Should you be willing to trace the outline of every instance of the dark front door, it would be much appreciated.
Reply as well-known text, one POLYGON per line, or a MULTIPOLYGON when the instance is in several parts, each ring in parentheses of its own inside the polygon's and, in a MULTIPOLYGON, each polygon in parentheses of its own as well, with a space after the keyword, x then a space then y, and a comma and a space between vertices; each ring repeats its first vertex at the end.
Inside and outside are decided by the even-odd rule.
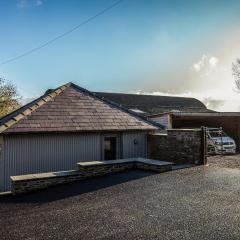
POLYGON ((117 137, 115 136, 107 136, 105 137, 104 138, 104 160, 115 160, 117 156, 117 137))

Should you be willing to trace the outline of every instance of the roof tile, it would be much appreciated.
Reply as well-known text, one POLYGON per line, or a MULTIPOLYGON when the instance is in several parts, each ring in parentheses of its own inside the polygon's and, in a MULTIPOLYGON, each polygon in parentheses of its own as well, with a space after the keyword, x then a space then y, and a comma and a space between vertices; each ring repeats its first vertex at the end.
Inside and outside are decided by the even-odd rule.
POLYGON ((119 107, 109 103, 96 97, 86 90, 80 88, 73 84, 69 84, 64 87, 60 88, 45 96, 38 101, 33 103, 33 105, 23 111, 24 116, 18 117, 19 113, 14 116, 16 121, 12 120, 6 122, 8 128, 0 126, 0 129, 5 133, 39 132, 57 132, 78 131, 127 130, 156 130, 156 127, 139 117, 129 113, 119 107))

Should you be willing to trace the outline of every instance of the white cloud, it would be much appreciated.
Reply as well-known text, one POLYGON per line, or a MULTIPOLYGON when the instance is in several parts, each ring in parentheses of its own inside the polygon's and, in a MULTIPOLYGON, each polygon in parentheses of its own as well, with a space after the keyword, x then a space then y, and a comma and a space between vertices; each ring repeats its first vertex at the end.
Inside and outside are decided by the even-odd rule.
POLYGON ((38 7, 42 5, 43 5, 43 1, 41 0, 18 0, 17 5, 19 8, 25 8, 38 7))
POLYGON ((21 104, 24 105, 29 103, 37 98, 38 97, 25 97, 21 99, 21 104))
POLYGON ((193 64, 193 68, 194 68, 196 72, 198 72, 206 65, 206 61, 207 57, 204 53, 201 58, 198 62, 193 64))
POLYGON ((188 77, 186 77, 189 81, 190 85, 186 89, 179 92, 178 86, 174 87, 175 92, 165 91, 149 91, 149 92, 140 90, 132 91, 132 93, 139 94, 146 94, 155 95, 170 96, 191 97, 196 98, 203 102, 208 108, 218 111, 222 111, 231 112, 240 111, 240 92, 234 91, 235 85, 232 76, 231 66, 231 62, 227 61, 223 62, 218 58, 213 56, 209 57, 204 53, 201 58, 198 62, 192 64, 191 70, 188 77))
POLYGON ((211 57, 210 59, 209 57, 209 65, 212 67, 216 67, 219 62, 219 59, 215 57, 211 57))
POLYGON ((209 57, 208 55, 204 54, 203 54, 201 58, 198 62, 194 63, 193 64, 193 69, 197 72, 205 72, 205 74, 207 73, 216 67, 217 67, 218 63, 219 63, 219 59, 218 58, 213 56, 209 57))

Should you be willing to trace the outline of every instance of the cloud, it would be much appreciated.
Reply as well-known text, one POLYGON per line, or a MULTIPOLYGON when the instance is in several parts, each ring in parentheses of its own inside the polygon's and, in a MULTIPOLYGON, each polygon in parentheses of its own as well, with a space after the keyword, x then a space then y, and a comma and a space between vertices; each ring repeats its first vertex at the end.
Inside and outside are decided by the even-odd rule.
POLYGON ((211 57, 210 59, 209 57, 209 65, 214 68, 215 67, 216 67, 219 62, 219 59, 215 57, 211 57))
POLYGON ((24 105, 29 103, 37 98, 38 97, 25 97, 21 99, 21 104, 24 105))
POLYGON ((204 53, 204 56, 203 54, 201 58, 199 62, 198 60, 198 62, 193 64, 193 68, 194 68, 196 72, 198 72, 202 69, 203 69, 206 64, 206 61, 207 57, 204 53))
POLYGON ((43 5, 43 1, 41 0, 18 0, 17 5, 17 7, 22 8, 27 8, 38 7, 42 5, 43 5))
POLYGON ((193 64, 193 69, 197 72, 202 72, 209 73, 209 71, 210 71, 217 67, 218 63, 219 63, 219 59, 216 57, 212 56, 210 57, 205 54, 203 54, 201 58, 198 62, 194 63, 193 64))

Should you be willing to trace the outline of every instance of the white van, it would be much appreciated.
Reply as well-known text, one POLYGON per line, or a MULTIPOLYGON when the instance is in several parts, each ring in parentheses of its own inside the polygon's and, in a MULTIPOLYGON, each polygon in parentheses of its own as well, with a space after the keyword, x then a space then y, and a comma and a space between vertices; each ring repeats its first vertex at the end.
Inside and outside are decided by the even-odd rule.
POLYGON ((227 154, 227 153, 231 154, 235 154, 236 152, 236 145, 234 140, 230 137, 220 128, 206 128, 207 136, 207 150, 208 154, 227 154))

